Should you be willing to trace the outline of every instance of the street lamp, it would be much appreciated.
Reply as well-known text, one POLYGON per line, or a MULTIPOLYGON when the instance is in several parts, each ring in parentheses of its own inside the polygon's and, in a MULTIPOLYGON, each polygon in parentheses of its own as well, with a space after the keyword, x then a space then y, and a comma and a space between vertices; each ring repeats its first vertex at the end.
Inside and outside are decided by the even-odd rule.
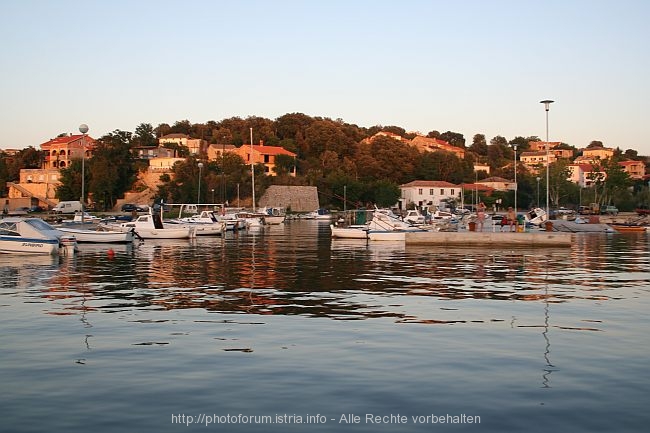
POLYGON ((211 189, 212 195, 212 202, 214 205, 214 192, 215 192, 214 188, 211 189))
POLYGON ((85 138, 87 131, 88 133, 89 128, 86 124, 82 124, 79 126, 79 130, 82 134, 82 157, 81 190, 81 196, 80 201, 82 204, 81 221, 83 225, 84 219, 84 208, 83 204, 85 203, 84 196, 85 198, 85 138))
POLYGON ((538 176, 537 178, 536 176, 537 186, 537 208, 539 208, 539 195, 540 182, 541 178, 538 176))
POLYGON ((514 181, 515 185, 514 194, 514 198, 515 216, 517 213, 517 192, 518 188, 517 181, 517 144, 513 142, 512 146, 514 151, 514 181))
POLYGON ((548 120, 548 116, 550 104, 554 102, 553 100, 543 100, 539 102, 544 104, 546 115, 546 209, 547 219, 551 218, 550 217, 549 194, 549 183, 550 151, 549 135, 548 120))
POLYGON ((203 167, 203 163, 199 161, 198 166, 199 170, 198 185, 197 204, 201 203, 200 202, 201 181, 201 172, 203 167))

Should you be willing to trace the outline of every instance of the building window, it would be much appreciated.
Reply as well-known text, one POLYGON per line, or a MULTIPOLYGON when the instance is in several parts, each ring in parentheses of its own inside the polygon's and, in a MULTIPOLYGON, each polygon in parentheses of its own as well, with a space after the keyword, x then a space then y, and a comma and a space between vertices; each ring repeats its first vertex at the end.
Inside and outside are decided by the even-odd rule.
POLYGON ((429 191, 429 195, 432 196, 434 195, 434 190, 432 187, 429 191))
POLYGON ((451 189, 450 192, 451 196, 454 196, 455 194, 455 193, 454 189, 451 189))
POLYGON ((423 195, 423 190, 424 189, 420 188, 418 190, 418 195, 423 195))
POLYGON ((442 196, 446 195, 444 193, 444 189, 440 189, 440 195, 442 196))

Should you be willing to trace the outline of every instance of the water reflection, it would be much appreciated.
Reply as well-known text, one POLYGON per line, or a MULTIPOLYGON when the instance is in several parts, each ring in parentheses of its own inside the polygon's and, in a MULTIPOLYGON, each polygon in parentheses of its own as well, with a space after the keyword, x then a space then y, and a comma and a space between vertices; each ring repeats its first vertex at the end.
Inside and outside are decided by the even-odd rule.
MULTIPOLYGON (((224 238, 202 238, 190 240, 149 241, 131 246, 83 246, 79 255, 71 258, 35 258, 32 265, 47 270, 46 274, 31 272, 29 263, 16 261, 16 267, 4 262, 0 272, 11 278, 11 286, 27 288, 33 286, 32 277, 44 280, 39 293, 27 293, 26 297, 49 301, 47 314, 85 314, 90 311, 116 312, 134 309, 203 309, 207 311, 311 316, 353 320, 377 317, 391 317, 402 323, 442 324, 506 322, 509 318, 492 312, 482 317, 457 312, 467 312, 460 301, 536 301, 546 305, 574 300, 604 301, 621 298, 620 286, 646 288, 648 280, 647 242, 646 238, 605 235, 577 235, 572 248, 519 249, 407 247, 402 243, 371 243, 355 240, 331 240, 326 226, 301 221, 251 233, 230 234, 224 238)), ((596 321, 595 326, 563 325, 567 329, 598 330, 596 321)), ((542 326, 541 322, 517 326, 542 326)))

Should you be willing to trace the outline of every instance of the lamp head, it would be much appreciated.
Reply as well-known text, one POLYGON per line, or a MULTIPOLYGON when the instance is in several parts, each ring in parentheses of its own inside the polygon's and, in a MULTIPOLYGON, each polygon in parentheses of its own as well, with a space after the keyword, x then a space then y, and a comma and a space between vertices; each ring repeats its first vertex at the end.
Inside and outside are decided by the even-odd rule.
POLYGON ((543 100, 539 102, 545 105, 545 111, 549 111, 549 108, 550 104, 554 102, 553 100, 543 100))
POLYGON ((79 126, 79 130, 82 134, 86 134, 88 132, 89 128, 86 124, 82 124, 79 126))

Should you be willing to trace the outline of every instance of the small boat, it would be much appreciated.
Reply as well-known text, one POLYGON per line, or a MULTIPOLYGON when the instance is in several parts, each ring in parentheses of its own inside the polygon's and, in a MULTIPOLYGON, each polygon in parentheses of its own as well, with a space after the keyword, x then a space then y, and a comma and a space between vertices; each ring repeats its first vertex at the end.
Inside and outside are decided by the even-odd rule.
POLYGON ((392 217, 385 213, 375 212, 372 219, 368 224, 368 238, 372 241, 405 241, 405 233, 410 232, 424 232, 429 231, 420 227, 412 225, 399 219, 392 217))
POLYGON ((608 225, 618 232, 633 233, 647 232, 647 226, 642 225, 626 224, 615 224, 613 223, 608 225))
POLYGON ((5 253, 15 253, 38 254, 53 255, 62 253, 65 254, 72 254, 76 249, 76 240, 74 236, 67 235, 59 231, 41 219, 36 218, 9 217, 0 220, 0 252, 5 253))
POLYGON ((416 225, 419 224, 424 224, 426 220, 424 215, 422 215, 419 210, 414 209, 416 210, 408 210, 406 215, 403 220, 408 223, 416 225))
POLYGON ((286 217, 286 213, 285 209, 281 208, 273 207, 265 207, 260 209, 260 213, 264 215, 264 224, 269 225, 276 225, 284 223, 286 217))
POLYGON ((141 215, 133 221, 121 223, 108 223, 106 222, 100 223, 100 226, 109 230, 115 230, 125 232, 129 232, 133 231, 136 236, 142 239, 186 239, 195 237, 195 228, 184 225, 178 225, 174 227, 164 227, 161 215, 155 213, 151 213, 146 215, 141 215))
POLYGON ((193 228, 196 236, 222 236, 226 230, 226 223, 219 220, 219 219, 212 210, 199 210, 198 205, 190 204, 181 204, 180 206, 178 218, 166 220, 163 222, 174 227, 183 226, 187 226, 193 228), (187 212, 187 209, 194 213, 191 216, 183 217, 183 212, 187 212))
POLYGON ((534 208, 525 214, 524 217, 526 224, 537 226, 541 226, 548 218, 545 210, 541 208, 534 208))
POLYGON ((255 229, 263 227, 265 223, 265 215, 260 213, 244 211, 234 212, 234 218, 242 222, 245 228, 249 229, 251 228, 255 229))
POLYGON ((318 220, 330 220, 332 216, 329 210, 324 208, 320 208, 318 209, 306 214, 302 217, 303 219, 318 220))
POLYGON ((78 243, 128 243, 133 242, 135 237, 134 230, 126 231, 126 232, 115 230, 98 230, 78 228, 69 226, 59 226, 56 230, 75 237, 78 243))
POLYGON ((353 225, 342 227, 331 224, 330 226, 331 230, 331 238, 352 239, 368 239, 368 235, 369 227, 367 224, 361 225, 353 225))

